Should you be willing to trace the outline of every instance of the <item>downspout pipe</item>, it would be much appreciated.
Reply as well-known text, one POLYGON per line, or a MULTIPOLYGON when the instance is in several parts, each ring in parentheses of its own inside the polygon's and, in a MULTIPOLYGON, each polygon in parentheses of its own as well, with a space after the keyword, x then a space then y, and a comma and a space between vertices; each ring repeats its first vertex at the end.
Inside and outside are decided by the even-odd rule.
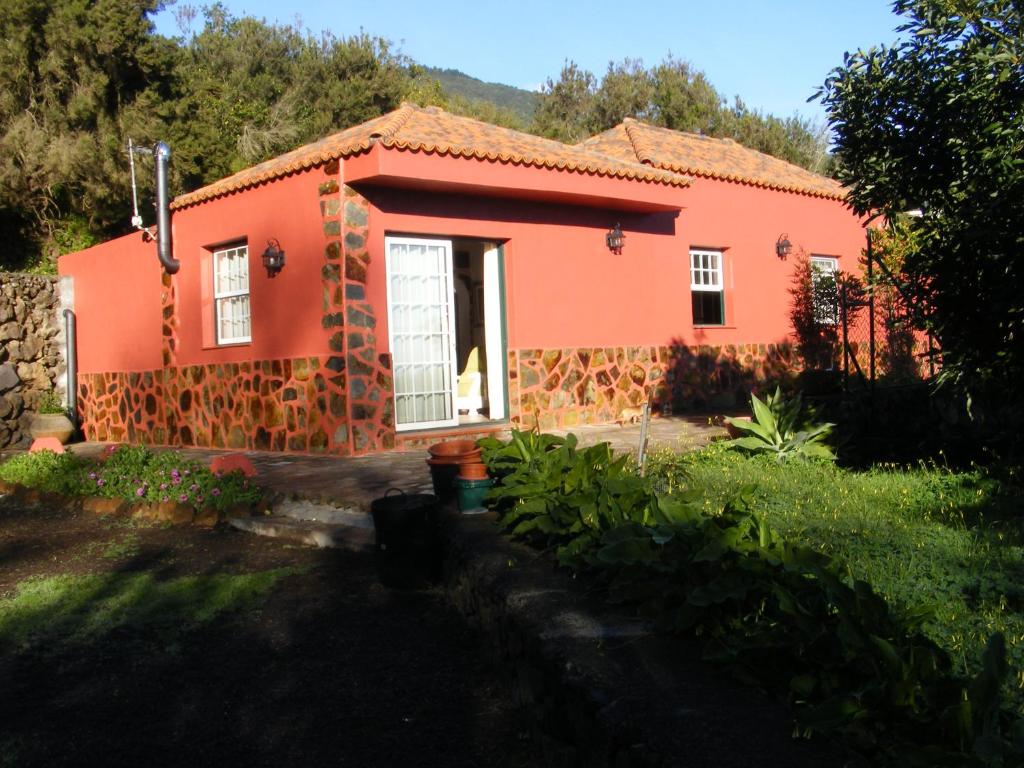
POLYGON ((172 255, 172 239, 169 202, 167 172, 171 151, 168 145, 163 142, 158 142, 154 148, 156 184, 157 251, 159 260, 165 271, 172 275, 178 272, 180 268, 180 262, 174 259, 172 255))
POLYGON ((68 308, 63 311, 65 325, 66 363, 66 384, 68 403, 68 416, 75 428, 79 427, 77 388, 77 332, 76 317, 74 311, 68 308))

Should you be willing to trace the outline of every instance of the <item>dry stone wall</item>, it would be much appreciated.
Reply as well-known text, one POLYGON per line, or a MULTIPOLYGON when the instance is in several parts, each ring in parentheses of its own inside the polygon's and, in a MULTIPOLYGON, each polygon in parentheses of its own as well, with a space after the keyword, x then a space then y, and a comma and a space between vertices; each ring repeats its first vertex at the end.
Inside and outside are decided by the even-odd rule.
POLYGON ((26 445, 30 440, 28 429, 43 393, 55 389, 64 397, 65 380, 64 341, 63 323, 60 319, 60 294, 56 278, 16 273, 0 273, 0 448, 26 445))

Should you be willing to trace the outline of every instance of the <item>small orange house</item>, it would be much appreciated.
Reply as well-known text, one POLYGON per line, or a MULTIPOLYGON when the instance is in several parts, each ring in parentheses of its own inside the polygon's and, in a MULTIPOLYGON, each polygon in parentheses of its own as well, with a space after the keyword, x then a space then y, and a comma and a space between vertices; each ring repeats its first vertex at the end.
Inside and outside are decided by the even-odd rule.
POLYGON ((855 271, 864 238, 863 225, 846 206, 838 183, 728 141, 669 131, 632 120, 574 147, 412 104, 177 198, 172 205, 172 253, 182 266, 174 276, 163 272, 152 245, 136 233, 60 258, 58 271, 72 289, 78 328, 78 390, 82 428, 89 439, 130 440, 162 444, 359 454, 423 443, 452 432, 483 433, 512 425, 551 427, 612 421, 624 409, 650 398, 660 408, 729 403, 754 383, 794 368, 788 313, 793 264, 776 256, 781 235, 824 268, 855 271), (273 246, 286 254, 283 269, 265 269, 262 255, 273 246), (621 248, 610 247, 608 234, 618 227, 625 236, 621 248))

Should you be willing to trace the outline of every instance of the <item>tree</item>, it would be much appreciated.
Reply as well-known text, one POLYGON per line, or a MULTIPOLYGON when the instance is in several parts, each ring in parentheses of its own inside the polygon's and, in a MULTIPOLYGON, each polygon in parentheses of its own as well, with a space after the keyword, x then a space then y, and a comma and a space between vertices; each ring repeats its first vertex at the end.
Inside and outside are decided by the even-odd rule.
MULTIPOLYGON (((232 17, 221 4, 205 8, 203 29, 185 40, 157 36, 149 17, 161 6, 160 0, 10 0, 0 16, 0 173, 0 232, 7 244, 0 269, 33 267, 52 272, 54 256, 127 231, 129 224, 129 167, 125 149, 129 136, 142 146, 164 139, 173 147, 172 192, 193 189, 322 136, 391 111, 410 95, 436 103, 445 97, 412 61, 391 52, 389 42, 362 34, 350 38, 314 37, 291 26, 272 25, 258 19, 232 17)), ((148 196, 151 177, 144 159, 139 179, 141 196, 148 196)), ((196 14, 186 5, 178 15, 186 32, 196 14)))
POLYGON ((670 53, 664 61, 652 70, 653 89, 652 102, 655 112, 655 123, 674 130, 693 132, 702 131, 712 135, 723 108, 722 97, 708 81, 703 73, 692 69, 688 62, 677 60, 670 53))
POLYGON ((592 121, 600 130, 619 124, 627 117, 634 117, 640 119, 649 119, 653 113, 654 84, 652 76, 643 66, 641 61, 628 58, 617 64, 610 62, 607 71, 594 95, 592 110, 592 121))
POLYGON ((831 169, 825 130, 799 117, 781 119, 748 109, 739 98, 730 107, 703 74, 670 54, 657 66, 646 70, 641 61, 627 58, 618 63, 612 62, 601 80, 572 62, 565 63, 557 82, 549 79, 543 90, 531 130, 535 133, 574 144, 596 133, 610 129, 629 116, 675 130, 704 133, 709 136, 732 138, 744 145, 821 173, 831 169))
POLYGON ((117 217, 123 217, 128 194, 128 173, 124 153, 126 135, 150 133, 160 121, 161 106, 168 95, 167 76, 173 62, 173 46, 153 34, 149 15, 158 8, 158 0, 99 0, 89 3, 72 0, 11 0, 0 17, 0 126, 0 223, 7 245, 1 266, 19 266, 50 259, 63 247, 87 246, 97 234, 108 231, 117 217))
POLYGON ((388 41, 363 34, 341 39, 325 33, 318 38, 303 33, 294 26, 270 24, 250 17, 234 18, 220 4, 206 8, 204 28, 180 48, 175 76, 179 91, 169 138, 175 151, 176 186, 192 189, 331 133, 378 116, 398 107, 412 86, 413 62, 391 53, 388 41))
POLYGON ((1024 10, 1014 0, 896 0, 894 10, 905 18, 902 41, 893 47, 875 47, 849 55, 828 77, 820 94, 828 112, 840 161, 839 176, 850 189, 849 201, 858 214, 879 214, 891 220, 900 212, 919 208, 921 216, 912 220, 915 247, 905 254, 898 278, 917 306, 924 326, 936 336, 942 349, 942 378, 968 392, 994 389, 1020 401, 1019 383, 1024 372, 1024 56, 1024 10))
POLYGON ((563 67, 557 82, 549 78, 542 90, 542 97, 534 117, 534 122, 531 130, 539 135, 570 143, 580 142, 596 132, 594 128, 593 105, 595 99, 596 81, 592 73, 582 69, 574 62, 568 60, 563 67))

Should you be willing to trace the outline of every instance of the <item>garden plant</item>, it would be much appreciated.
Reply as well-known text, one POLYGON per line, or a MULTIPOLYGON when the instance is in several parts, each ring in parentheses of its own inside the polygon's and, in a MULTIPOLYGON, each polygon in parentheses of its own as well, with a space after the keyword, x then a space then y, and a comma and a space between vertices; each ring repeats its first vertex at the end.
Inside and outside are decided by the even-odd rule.
MULTIPOLYGON (((836 511, 821 497, 859 493, 851 508, 872 506, 872 492, 898 498, 927 489, 939 504, 934 514, 953 515, 973 491, 998 498, 999 488, 934 470, 913 476, 901 488, 900 473, 878 473, 879 481, 858 486, 858 477, 828 461, 780 462, 716 446, 682 460, 655 459, 646 477, 639 477, 625 457, 615 457, 606 444, 579 449, 574 438, 515 432, 509 442, 482 440, 485 461, 499 482, 489 497, 502 522, 516 535, 553 552, 560 562, 605 591, 609 600, 630 607, 668 632, 690 632, 702 640, 706 657, 726 664, 740 678, 777 691, 791 701, 800 733, 839 733, 874 764, 951 765, 1024 765, 1024 722, 1019 719, 1019 697, 1008 699, 1006 682, 1012 677, 1003 628, 1019 638, 1016 614, 999 623, 988 609, 991 588, 978 586, 976 598, 961 596, 979 609, 968 638, 951 644, 933 603, 958 593, 959 584, 905 584, 901 593, 892 578, 879 589, 873 582, 882 570, 867 557, 849 564, 838 536, 833 551, 802 531, 812 528, 818 499, 821 517, 836 511), (783 493, 738 480, 740 472, 717 480, 713 477, 716 461, 744 469, 744 480, 788 478, 808 496, 803 526, 781 515, 777 523, 772 501, 788 504, 783 493), (836 487, 821 486, 822 473, 839 480, 836 487)), ((988 567, 1018 559, 1021 552, 993 537, 988 567)), ((929 562, 929 540, 917 540, 917 558, 929 562)), ((868 542, 882 560, 887 542, 868 542)), ((969 623, 944 627, 962 630, 969 623)))
POLYGON ((175 502, 201 508, 226 509, 236 504, 256 503, 261 497, 263 492, 239 471, 226 473, 214 472, 199 462, 186 459, 177 451, 155 452, 141 446, 113 446, 100 459, 83 458, 69 450, 62 454, 46 451, 17 455, 0 465, 0 481, 73 497, 93 496, 137 502, 175 502))

